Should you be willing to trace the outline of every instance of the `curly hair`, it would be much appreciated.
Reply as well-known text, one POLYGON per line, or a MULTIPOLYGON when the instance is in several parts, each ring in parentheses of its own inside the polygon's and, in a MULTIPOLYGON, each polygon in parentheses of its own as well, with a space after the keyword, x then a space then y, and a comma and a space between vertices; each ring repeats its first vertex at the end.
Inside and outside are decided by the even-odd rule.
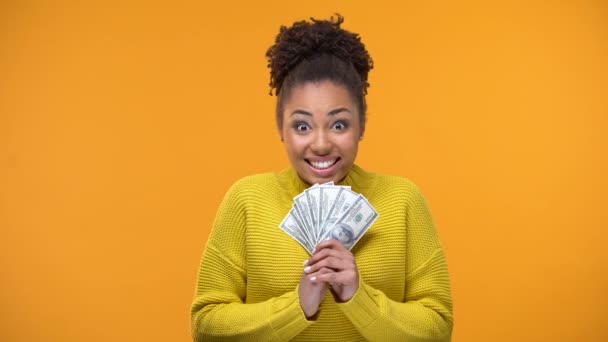
POLYGON ((275 44, 268 49, 266 53, 270 70, 270 95, 274 91, 277 96, 277 124, 280 128, 282 124, 283 103, 295 86, 308 82, 314 82, 329 80, 346 87, 357 102, 363 129, 365 123, 366 105, 365 96, 369 87, 368 74, 373 67, 373 62, 358 34, 343 29, 339 26, 344 22, 344 18, 338 14, 336 20, 333 16, 328 20, 318 20, 311 17, 311 22, 305 21, 297 21, 290 27, 282 26, 275 40, 275 44))

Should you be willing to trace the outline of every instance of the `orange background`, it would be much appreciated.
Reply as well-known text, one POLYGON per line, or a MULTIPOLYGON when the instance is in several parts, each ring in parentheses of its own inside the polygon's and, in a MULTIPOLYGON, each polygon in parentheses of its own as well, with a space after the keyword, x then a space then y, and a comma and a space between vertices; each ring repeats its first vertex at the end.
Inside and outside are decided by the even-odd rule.
POLYGON ((253 173, 281 170, 289 164, 274 128, 274 97, 269 96, 265 54, 281 25, 312 16, 326 18, 337 11, 347 17, 344 27, 361 34, 377 65, 370 75, 368 127, 357 162, 368 170, 408 177, 422 188, 431 206, 449 261, 455 308, 454 341, 607 341, 608 270, 606 193, 608 189, 608 6, 606 1, 411 1, 335 2, 323 1, 206 2, 4 1, 0 3, 0 335, 1 341, 189 341, 189 312, 198 264, 215 212, 224 193, 236 179, 253 173))

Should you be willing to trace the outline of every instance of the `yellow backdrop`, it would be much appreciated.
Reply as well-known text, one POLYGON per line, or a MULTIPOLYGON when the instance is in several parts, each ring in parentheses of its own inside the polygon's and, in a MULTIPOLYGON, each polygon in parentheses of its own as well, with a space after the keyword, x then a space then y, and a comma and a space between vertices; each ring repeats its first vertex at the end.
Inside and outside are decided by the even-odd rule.
POLYGON ((199 260, 221 197, 235 180, 249 174, 282 169, 289 165, 274 124, 274 97, 269 96, 265 53, 281 25, 312 16, 326 18, 337 11, 346 17, 345 27, 361 34, 376 63, 370 76, 368 128, 357 162, 368 170, 408 177, 422 188, 431 206, 449 261, 455 308, 454 341, 600 341, 608 338, 604 315, 608 304, 607 202, 608 180, 608 7, 606 1, 393 1, 295 1, 231 2, 9 1, 0 3, 0 341, 189 341, 189 310, 199 260))

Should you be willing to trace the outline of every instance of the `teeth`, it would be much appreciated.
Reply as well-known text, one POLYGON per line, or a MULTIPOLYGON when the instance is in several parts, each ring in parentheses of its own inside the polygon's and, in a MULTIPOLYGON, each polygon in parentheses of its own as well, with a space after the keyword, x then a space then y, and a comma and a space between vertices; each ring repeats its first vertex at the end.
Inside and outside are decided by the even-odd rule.
POLYGON ((333 159, 335 160, 331 160, 322 162, 315 162, 311 161, 310 164, 316 169, 326 169, 330 167, 335 163, 337 159, 333 159))

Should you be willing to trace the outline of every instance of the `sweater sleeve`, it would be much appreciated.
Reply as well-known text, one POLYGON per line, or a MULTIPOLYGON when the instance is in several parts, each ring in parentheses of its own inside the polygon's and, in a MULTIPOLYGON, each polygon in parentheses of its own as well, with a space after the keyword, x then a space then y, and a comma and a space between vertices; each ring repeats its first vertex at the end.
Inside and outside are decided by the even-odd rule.
POLYGON ((313 323, 307 320, 301 308, 297 289, 259 303, 246 303, 247 273, 245 267, 245 251, 244 238, 246 226, 246 207, 242 189, 237 182, 230 190, 224 199, 219 209, 200 264, 195 295, 191 310, 192 335, 194 341, 233 341, 237 340, 260 341, 284 341, 292 338, 313 323))
POLYGON ((371 341, 450 341, 453 326, 452 303, 448 270, 442 247, 424 198, 415 186, 408 200, 406 223, 406 283, 405 300, 400 302, 390 299, 382 292, 365 283, 361 274, 359 289, 349 302, 338 304, 344 313, 363 336, 371 341))

